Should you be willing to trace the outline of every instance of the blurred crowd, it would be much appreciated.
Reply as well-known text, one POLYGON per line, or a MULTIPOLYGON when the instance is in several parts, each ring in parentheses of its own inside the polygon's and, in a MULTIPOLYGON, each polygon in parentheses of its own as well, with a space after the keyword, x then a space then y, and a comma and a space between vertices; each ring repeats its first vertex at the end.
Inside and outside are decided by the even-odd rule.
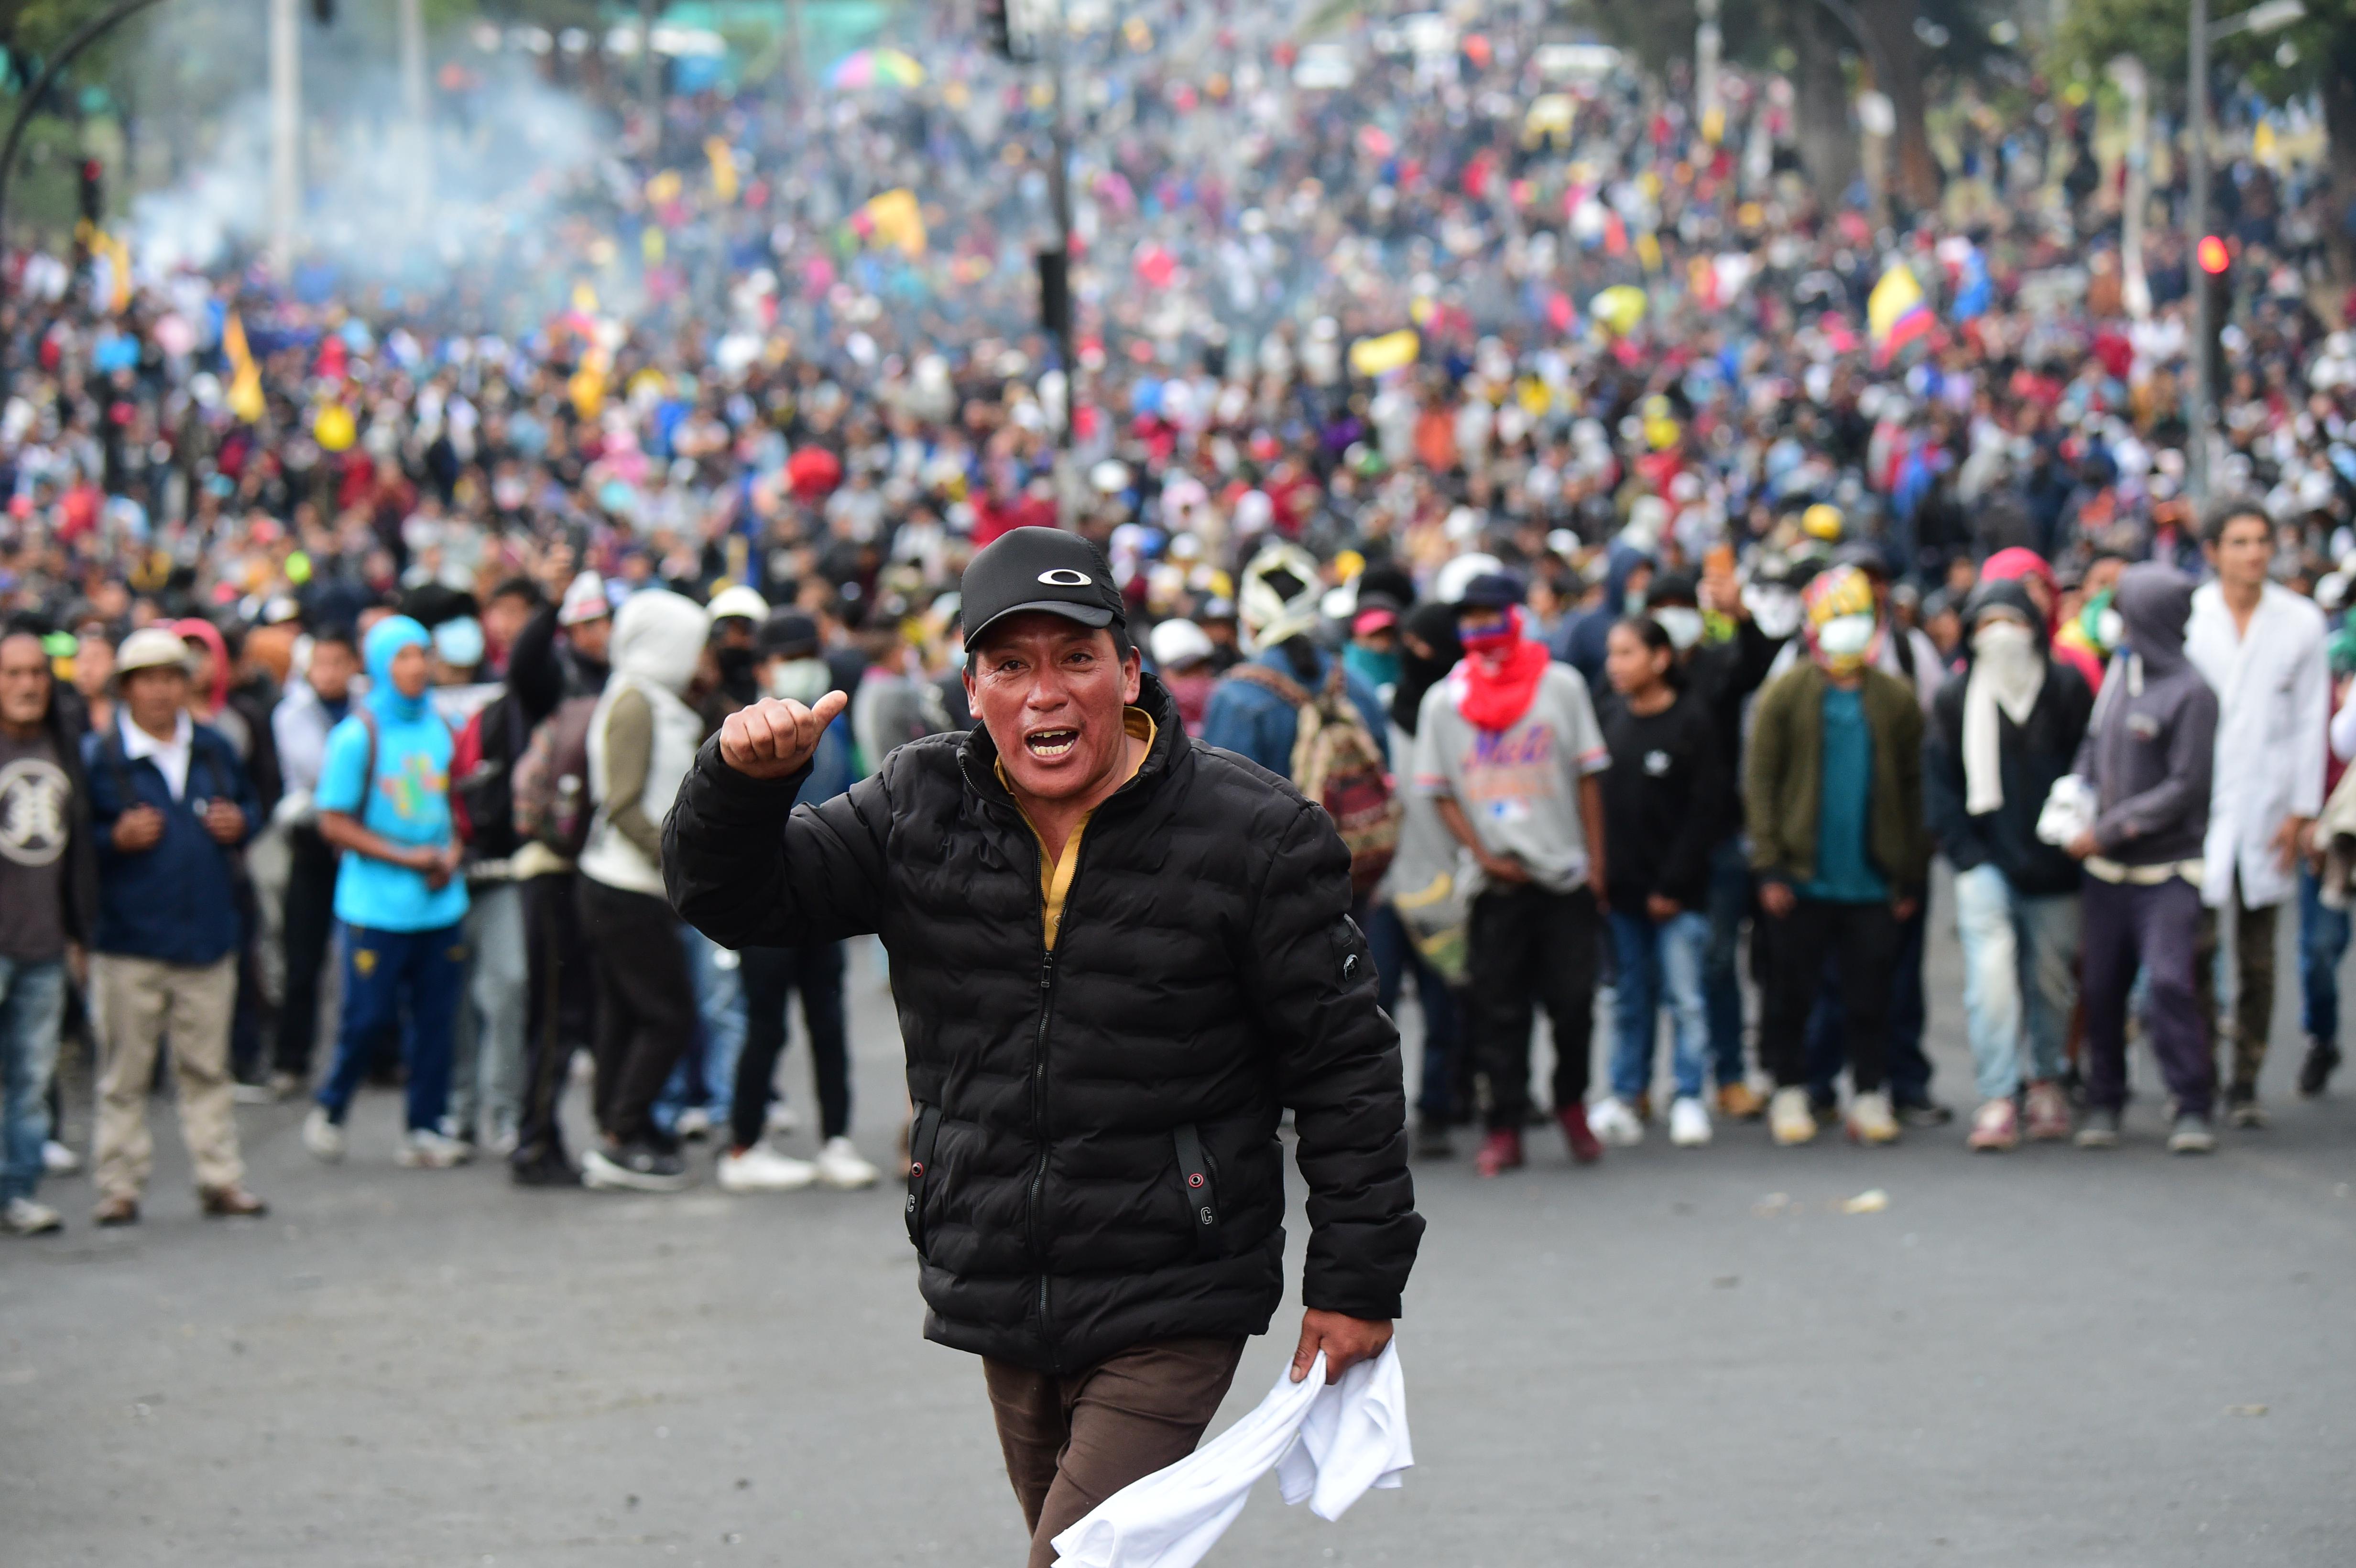
MULTIPOLYGON (((907 45, 923 81, 798 93, 774 84, 606 107, 612 144, 483 254, 415 276, 323 261, 280 286, 257 262, 151 276, 112 250, 9 255, 0 436, 6 939, 11 1223, 33 1225, 59 1027, 95 1046, 100 1218, 134 1218, 148 1154, 141 1107, 166 1039, 207 1205, 248 1211, 230 1101, 316 1092, 309 1147, 335 1159, 350 1098, 373 1074, 407 1083, 405 1162, 439 1167, 494 1147, 530 1181, 577 1179, 556 1115, 576 1051, 596 1061, 592 1181, 666 1189, 689 1179, 680 1140, 722 1128, 723 1186, 864 1185, 877 1170, 851 1143, 840 951, 733 955, 680 926, 662 901, 657 834, 682 748, 756 697, 854 693, 813 791, 843 789, 910 736, 965 725, 956 584, 969 553, 1017 526, 1063 525, 1104 551, 1148 661, 1198 737, 1301 780, 1301 714, 1363 727, 1400 819, 1365 910, 1387 986, 1418 981, 1428 1154, 1478 1117, 1486 1170, 1518 1161, 1534 1008, 1558 1041, 1551 1104, 1582 1158, 1654 1120, 1654 1009, 1673 1015, 1673 1136, 1767 1113, 1793 1141, 1831 1118, 1872 1141, 1947 1119, 1922 1050, 1925 866, 1934 842, 1957 869, 1980 1147, 2115 1125, 2123 1093, 2107 1040, 2134 982, 2209 989, 2217 932, 2238 955, 2228 1108, 2254 1122, 2276 908, 2298 908, 2316 1090, 2338 1059, 2323 814, 2356 488, 2356 342, 2323 321, 2327 179, 2269 152, 2225 161, 2210 204, 2235 261, 2211 491, 2243 510, 2196 517, 2186 476, 2189 289, 2180 172, 2130 255, 2086 104, 2029 84, 2020 115, 1962 104, 1942 211, 1904 214, 1876 187, 1816 190, 1799 173, 1789 83, 1730 72, 1708 120, 1610 56, 1548 44, 1522 19, 1363 21, 1304 48, 1269 17, 1160 5, 1074 46, 1073 365, 1037 325, 1037 253, 1057 240, 1042 86, 980 51, 956 9, 907 45), (2215 698, 2216 808, 2116 837, 2137 754, 2079 749, 2113 717, 2147 745, 2201 716, 2146 710, 2175 636, 2215 698), (813 1157, 785 1155, 775 1072, 797 989, 817 1072, 813 1157), (1588 1112, 1587 1020, 1600 984, 1618 1008, 1608 1093, 1588 1112), (2088 844, 2037 831, 2061 779, 2085 779, 2088 844), (2297 767, 2253 783, 2226 763, 2296 741, 2297 767), (2126 659, 2135 702, 2094 707, 2126 659)), ((2206 1125, 2198 1041, 2155 1023, 2178 1112, 2206 1125)))

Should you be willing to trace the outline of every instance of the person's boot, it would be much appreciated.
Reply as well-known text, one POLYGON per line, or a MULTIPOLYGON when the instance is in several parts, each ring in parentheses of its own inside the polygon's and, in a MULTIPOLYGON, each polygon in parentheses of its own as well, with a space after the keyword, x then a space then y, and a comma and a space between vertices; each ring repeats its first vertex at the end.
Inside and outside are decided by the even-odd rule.
POLYGON ((2298 1092, 2303 1097, 2315 1098, 2324 1094, 2333 1072, 2341 1062, 2341 1053, 2335 1041, 2316 1038, 2310 1040, 2308 1051, 2302 1063, 2297 1082, 2298 1092))
POLYGON ((1601 1158, 1603 1151, 1602 1144, 1589 1126, 1584 1104, 1575 1103, 1558 1112, 1558 1119, 1564 1132, 1571 1157, 1578 1164, 1593 1164, 1601 1158))
POLYGON ((2237 1083, 2229 1087, 2225 1098, 2226 1119, 2229 1125, 2238 1128, 2261 1129, 2268 1125, 2267 1115, 2258 1102, 2254 1084, 2237 1083))
POLYGON ((1501 1127, 1492 1130, 1487 1136, 1476 1157, 1476 1173, 1483 1179, 1494 1178, 1505 1170, 1519 1168, 1525 1163, 1521 1131, 1516 1127, 1501 1127))
POLYGON ((1454 1150, 1450 1126, 1445 1120, 1427 1115, 1418 1115, 1414 1153, 1416 1157, 1426 1159, 1445 1159, 1453 1157, 1454 1150))
POLYGON ((1738 1081, 1719 1086, 1717 1095, 1719 1114, 1728 1120, 1751 1121, 1759 1119, 1766 1113, 1767 1100, 1748 1083, 1738 1081))

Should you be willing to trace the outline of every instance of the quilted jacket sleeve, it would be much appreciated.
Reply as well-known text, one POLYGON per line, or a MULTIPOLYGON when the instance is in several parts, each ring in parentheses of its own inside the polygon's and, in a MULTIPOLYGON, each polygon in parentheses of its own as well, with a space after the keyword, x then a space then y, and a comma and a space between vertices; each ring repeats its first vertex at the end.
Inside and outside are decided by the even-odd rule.
POLYGON ((724 947, 798 946, 873 933, 879 928, 886 883, 884 847, 889 815, 886 788, 890 769, 816 806, 793 805, 809 769, 781 780, 763 781, 742 775, 720 759, 716 734, 702 746, 664 823, 662 864, 669 898, 680 917, 724 947))
POLYGON ((1245 985, 1276 1056, 1280 1097, 1293 1109, 1311 1229, 1301 1296, 1307 1307, 1372 1319, 1397 1318, 1425 1221, 1415 1211, 1408 1165, 1402 1064, 1397 1029, 1377 1005, 1375 970, 1365 938, 1350 917, 1349 855, 1323 813, 1303 804, 1279 843, 1262 880, 1246 956, 1245 985))

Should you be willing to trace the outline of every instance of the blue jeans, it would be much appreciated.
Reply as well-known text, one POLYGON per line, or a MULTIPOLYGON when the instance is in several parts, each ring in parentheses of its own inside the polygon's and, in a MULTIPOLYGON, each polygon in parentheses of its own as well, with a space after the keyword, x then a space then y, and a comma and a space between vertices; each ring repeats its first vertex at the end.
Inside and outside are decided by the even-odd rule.
POLYGON ((1739 971, 1742 924, 1750 912, 1753 896, 1752 878, 1741 836, 1731 835, 1711 852, 1708 914, 1710 936, 1704 964, 1703 987, 1715 1080, 1721 1087, 1745 1082, 1744 1006, 1739 971))
POLYGON ((35 1197, 43 1174, 43 1145, 52 1132, 48 1096, 55 1065, 66 997, 66 967, 63 958, 28 963, 0 957, 0 1134, 5 1134, 5 1167, 0 1167, 0 1203, 35 1197))
POLYGON ((412 1132, 438 1130, 448 1104, 457 1011, 464 987, 467 954, 463 924, 416 932, 391 932, 348 925, 345 930, 342 1002, 334 1064, 316 1100, 339 1125, 370 1064, 375 1041, 399 1019, 407 1074, 407 1128, 412 1132))
POLYGON ((2302 1025, 2304 1033, 2313 1039, 2336 1045, 2339 1032, 2338 967, 2351 943, 2351 917, 2348 909, 2333 910, 2321 904, 2319 880, 2302 862, 2299 884, 2299 973, 2302 995, 2302 1025))
POLYGON ((1608 915, 1618 968, 1614 999, 1615 1028, 1610 1073, 1612 1094, 1630 1102, 1651 1086, 1657 1007, 1665 1003, 1671 1012, 1675 1038, 1674 1072, 1677 1097, 1699 1097, 1710 1065, 1710 1045, 1702 980, 1711 931, 1707 915, 1688 910, 1662 922, 1613 911, 1608 915))
POLYGON ((699 1022, 696 1047, 682 1055, 653 1107, 654 1121, 666 1133, 672 1131, 680 1113, 701 1099, 715 1126, 730 1123, 737 1066, 745 1039, 745 1013, 739 955, 716 944, 692 926, 682 923, 679 928, 695 993, 699 1022))
POLYGON ((2029 1081, 2050 1081, 2061 1077, 2068 1026, 2079 992, 2074 974, 2080 945, 2080 901, 2075 893, 2035 897, 2019 894, 1994 863, 1985 863, 1955 875, 1956 920, 1965 968, 1963 997, 1979 1097, 1984 1101, 2010 1098, 2021 1088, 2020 1044, 2027 1038, 2029 1081))
POLYGON ((1387 902, 1374 909, 1366 929, 1370 955, 1376 967, 1379 1006, 1393 1016, 1407 976, 1413 974, 1424 1022, 1419 1088, 1417 1107, 1419 1115, 1440 1125, 1451 1124, 1471 1114, 1469 1096, 1461 1104, 1457 1092, 1460 1080, 1469 1081, 1456 996, 1439 973, 1421 959, 1396 911, 1387 902))

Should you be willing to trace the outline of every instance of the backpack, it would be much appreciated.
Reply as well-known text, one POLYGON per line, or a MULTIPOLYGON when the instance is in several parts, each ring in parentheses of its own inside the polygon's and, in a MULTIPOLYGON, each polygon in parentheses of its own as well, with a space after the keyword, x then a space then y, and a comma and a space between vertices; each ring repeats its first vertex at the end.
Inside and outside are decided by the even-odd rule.
POLYGON ((455 738, 450 769, 452 813, 461 839, 479 853, 498 859, 511 854, 521 841, 515 824, 513 775, 529 739, 522 732, 520 708, 509 694, 477 709, 455 738))
POLYGON ((513 827, 519 839, 536 841, 568 859, 578 857, 587 838, 594 814, 588 789, 588 731, 598 697, 586 695, 566 699, 534 728, 512 773, 511 807, 513 827))
POLYGON ((1230 676, 1258 685, 1295 707, 1297 729, 1290 767, 1291 782, 1306 798, 1321 806, 1331 818, 1351 857, 1350 872, 1354 895, 1368 896, 1384 877, 1397 851, 1402 811, 1385 765, 1382 752, 1348 694, 1344 663, 1336 657, 1321 691, 1312 697, 1292 679, 1263 665, 1239 665, 1230 676))

